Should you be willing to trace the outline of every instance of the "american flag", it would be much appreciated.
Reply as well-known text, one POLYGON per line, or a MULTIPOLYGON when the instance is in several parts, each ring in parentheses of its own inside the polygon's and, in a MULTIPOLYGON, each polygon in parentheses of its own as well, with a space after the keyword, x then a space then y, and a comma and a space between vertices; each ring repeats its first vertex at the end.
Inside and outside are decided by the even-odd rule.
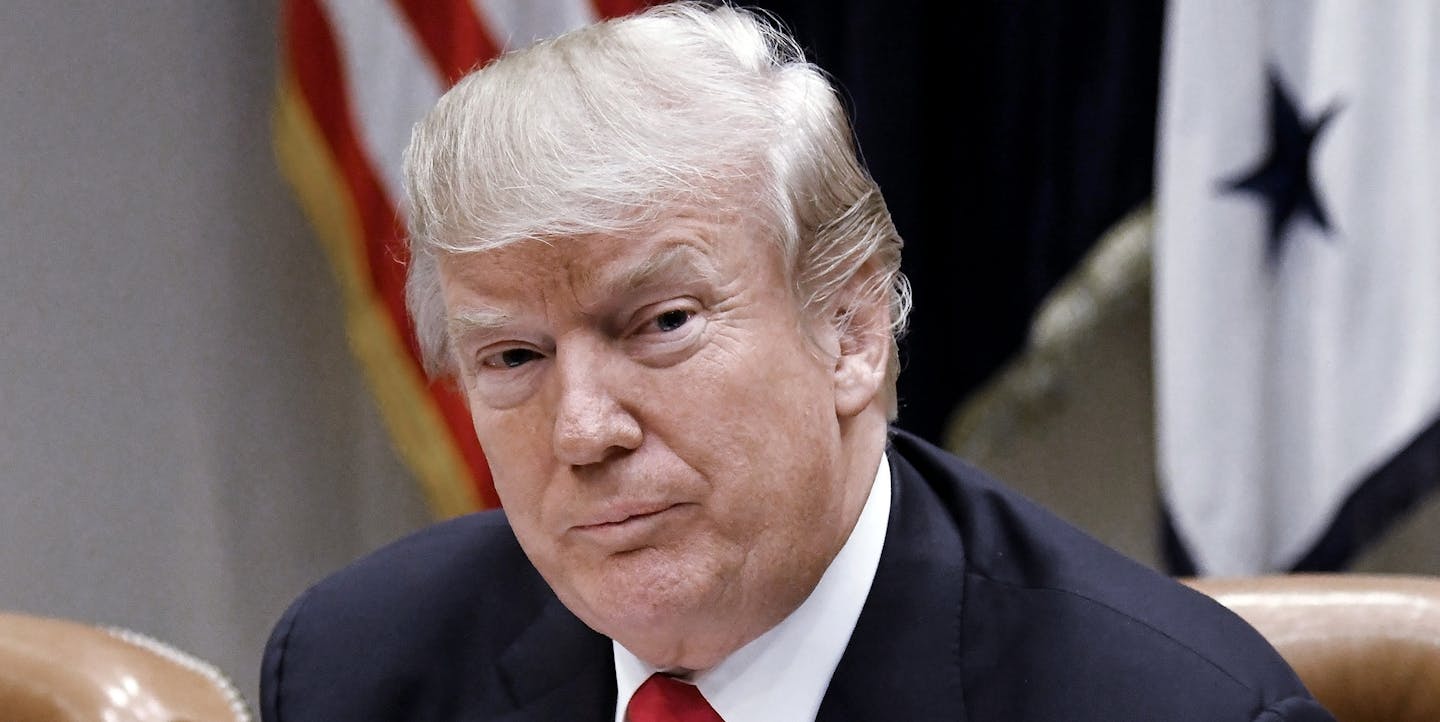
POLYGON ((342 288, 349 338, 401 455, 413 469, 438 516, 446 517, 499 505, 486 463, 462 400, 451 386, 425 379, 404 304, 406 245, 401 209, 401 158, 412 127, 456 80, 506 49, 518 47, 604 18, 627 14, 647 3, 638 0, 284 0, 281 13, 282 58, 273 131, 278 160, 323 245, 342 288))

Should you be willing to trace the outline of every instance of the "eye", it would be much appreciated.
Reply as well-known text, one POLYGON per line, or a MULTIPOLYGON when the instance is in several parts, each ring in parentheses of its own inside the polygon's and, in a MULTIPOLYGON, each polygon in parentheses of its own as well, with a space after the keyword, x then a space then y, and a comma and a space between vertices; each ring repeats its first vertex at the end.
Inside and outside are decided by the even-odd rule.
POLYGON ((663 333, 676 330, 683 326, 694 317, 695 312, 684 309, 673 309, 664 312, 655 317, 653 322, 656 329, 663 333))
POLYGON ((483 367, 495 369, 511 369, 519 367, 531 361, 539 359, 543 356, 537 351, 527 348, 510 348, 482 357, 480 362, 483 367))
POLYGON ((652 367, 671 366, 691 356, 704 346, 708 336, 705 332, 709 318, 705 308, 695 298, 679 297, 638 309, 633 316, 634 320, 622 336, 625 350, 633 359, 652 367))

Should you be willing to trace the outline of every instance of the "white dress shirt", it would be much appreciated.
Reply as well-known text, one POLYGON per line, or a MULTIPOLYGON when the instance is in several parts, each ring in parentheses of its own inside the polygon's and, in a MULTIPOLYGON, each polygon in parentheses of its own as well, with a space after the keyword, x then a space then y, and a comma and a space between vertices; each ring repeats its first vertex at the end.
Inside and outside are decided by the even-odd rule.
MULTIPOLYGON (((848 644, 873 581, 887 531, 891 494, 889 460, 882 455, 873 485, 850 536, 806 600, 783 621, 709 669, 696 672, 691 680, 726 722, 790 722, 814 720, 835 669, 848 644)), ((617 642, 612 642, 617 680, 616 722, 624 722, 626 709, 637 688, 658 669, 647 664, 617 642)))

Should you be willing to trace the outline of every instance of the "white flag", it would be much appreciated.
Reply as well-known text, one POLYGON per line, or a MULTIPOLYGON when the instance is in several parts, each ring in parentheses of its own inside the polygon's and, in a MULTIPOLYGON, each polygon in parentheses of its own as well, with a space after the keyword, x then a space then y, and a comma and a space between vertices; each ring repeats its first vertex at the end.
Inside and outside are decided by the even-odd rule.
POLYGON ((1159 458, 1162 493, 1177 533, 1201 574, 1236 574, 1336 565, 1387 520, 1366 516, 1394 512, 1440 484, 1440 212, 1440 4, 1429 0, 1315 1, 1174 0, 1168 20, 1160 125, 1155 260, 1155 304, 1159 458))

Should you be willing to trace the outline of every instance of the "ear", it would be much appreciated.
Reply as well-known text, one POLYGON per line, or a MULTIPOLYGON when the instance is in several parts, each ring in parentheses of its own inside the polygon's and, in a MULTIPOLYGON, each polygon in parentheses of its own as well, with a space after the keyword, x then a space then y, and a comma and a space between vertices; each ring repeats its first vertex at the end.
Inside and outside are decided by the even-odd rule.
POLYGON ((856 416, 876 401, 886 374, 886 365, 890 355, 891 338, 888 307, 882 299, 864 298, 851 295, 848 304, 842 304, 836 311, 834 320, 837 325, 839 349, 834 368, 836 414, 842 418, 856 416))

